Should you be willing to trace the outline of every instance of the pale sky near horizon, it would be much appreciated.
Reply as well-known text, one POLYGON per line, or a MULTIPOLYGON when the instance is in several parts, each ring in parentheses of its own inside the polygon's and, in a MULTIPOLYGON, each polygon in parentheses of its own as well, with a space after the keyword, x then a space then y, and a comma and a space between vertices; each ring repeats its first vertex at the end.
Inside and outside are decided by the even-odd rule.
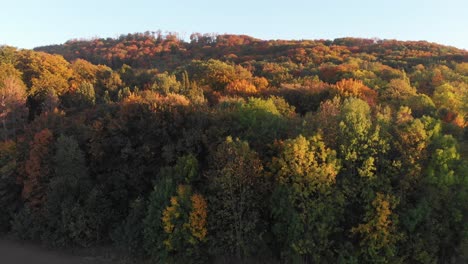
POLYGON ((308 0, 261 1, 250 0, 224 1, 204 0, 175 0, 169 1, 133 0, 129 1, 111 0, 16 0, 1 4, 0 27, 0 44, 14 46, 20 48, 31 48, 44 45, 60 44, 70 39, 101 37, 116 37, 122 34, 149 31, 177 32, 187 38, 192 32, 244 34, 263 39, 332 39, 342 37, 355 37, 408 40, 425 40, 468 50, 468 0, 389 0, 383 1, 373 0, 308 0))

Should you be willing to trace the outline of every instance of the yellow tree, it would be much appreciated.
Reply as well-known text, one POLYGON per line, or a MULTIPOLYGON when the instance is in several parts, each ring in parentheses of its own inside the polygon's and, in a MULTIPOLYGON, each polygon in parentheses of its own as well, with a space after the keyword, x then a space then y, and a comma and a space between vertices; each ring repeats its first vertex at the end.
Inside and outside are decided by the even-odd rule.
POLYGON ((62 56, 49 54, 41 52, 35 52, 30 50, 20 51, 19 53, 16 67, 23 72, 23 80, 28 89, 29 102, 30 113, 39 114, 43 112, 54 110, 58 103, 58 97, 69 91, 70 87, 69 81, 72 79, 72 71, 69 64, 62 56))
POLYGON ((225 90, 228 94, 237 95, 252 95, 257 93, 257 88, 252 83, 247 80, 242 79, 244 80, 235 80, 231 82, 227 85, 225 90))
POLYGON ((161 219, 166 238, 163 243, 170 259, 174 258, 179 260, 183 259, 192 263, 197 261, 201 261, 203 244, 206 240, 207 232, 207 204, 202 195, 193 192, 189 185, 179 185, 177 189, 177 196, 171 197, 170 204, 164 211, 161 219))
POLYGON ((284 144, 284 148, 279 157, 274 158, 272 169, 276 175, 276 187, 273 194, 272 211, 274 221, 273 231, 281 247, 281 254, 287 261, 298 262, 330 262, 334 256, 332 245, 333 239, 342 210, 339 202, 340 196, 335 188, 336 177, 340 169, 339 161, 334 150, 327 148, 319 135, 308 139, 302 136, 288 140, 284 144))
POLYGON ((442 118, 446 122, 451 122, 458 126, 463 127, 467 126, 465 119, 468 115, 468 85, 465 83, 446 83, 437 87, 434 92, 433 97, 434 102, 437 107, 442 118))
POLYGON ((70 81, 71 88, 75 89, 81 84, 79 83, 85 82, 85 81, 94 85, 95 85, 97 81, 97 77, 96 75, 98 70, 98 66, 94 65, 87 61, 82 59, 78 59, 74 61, 73 61, 70 66, 73 71, 73 76, 71 82, 70 81))
POLYGON ((35 95, 46 89, 53 89, 57 95, 61 95, 69 90, 69 81, 71 78, 73 73, 68 62, 61 56, 27 50, 20 53, 18 59, 17 68, 23 72, 23 79, 26 85, 28 86, 30 95, 35 95))
POLYGON ((343 79, 336 83, 335 88, 339 94, 345 97, 357 97, 362 99, 366 101, 370 105, 374 105, 376 101, 377 93, 373 90, 365 85, 362 81, 358 80, 350 79, 343 79))
POLYGON ((396 198, 390 195, 385 195, 381 193, 377 193, 375 198, 369 207, 364 218, 364 223, 359 224, 357 227, 352 228, 351 232, 355 235, 359 237, 361 255, 364 261, 370 263, 391 263, 396 261, 396 244, 401 237, 401 235, 397 232, 398 216, 392 212, 397 203, 396 198))

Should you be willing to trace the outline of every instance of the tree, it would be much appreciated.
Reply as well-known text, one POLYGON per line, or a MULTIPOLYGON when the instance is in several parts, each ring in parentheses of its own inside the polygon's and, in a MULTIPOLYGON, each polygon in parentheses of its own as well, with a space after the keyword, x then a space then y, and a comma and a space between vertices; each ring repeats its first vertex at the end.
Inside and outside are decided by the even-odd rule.
POLYGON ((68 92, 70 88, 69 82, 72 78, 73 73, 68 62, 61 55, 52 55, 42 52, 26 51, 27 50, 19 52, 15 67, 23 73, 22 76, 24 82, 27 88, 28 100, 27 105, 28 105, 30 118, 43 112, 53 111, 58 105, 58 97, 68 92))
POLYGON ((377 193, 375 198, 367 210, 364 218, 364 222, 351 229, 352 233, 360 237, 360 253, 363 262, 370 263, 379 263, 398 262, 396 245, 401 236, 398 231, 398 216, 392 212, 397 203, 396 198, 390 195, 385 195, 381 193, 377 193))
POLYGON ((271 85, 275 87, 279 87, 281 84, 286 82, 292 79, 292 77, 287 68, 277 63, 266 63, 262 65, 261 74, 263 76, 268 79, 271 85))
POLYGON ((412 96, 404 100, 403 104, 411 108, 412 112, 414 116, 415 117, 419 118, 425 115, 428 116, 434 116, 436 111, 436 108, 434 103, 430 97, 424 94, 417 94, 419 95, 412 96))
POLYGON ((154 90, 164 95, 166 95, 170 93, 179 93, 181 89, 181 83, 177 80, 175 75, 169 75, 166 71, 165 73, 157 74, 156 77, 155 81, 152 86, 152 90, 154 90))
POLYGON ((468 113, 468 104, 466 100, 468 97, 468 86, 466 83, 462 83, 455 86, 450 83, 446 83, 435 88, 433 99, 435 104, 439 110, 442 120, 449 123, 452 122, 457 125, 461 127, 465 127, 466 126, 464 118, 468 113))
POLYGON ((250 82, 246 80, 235 80, 231 82, 226 86, 226 91, 228 94, 235 95, 252 95, 257 93, 257 88, 250 82))
POLYGON ((21 79, 21 73, 14 68, 13 65, 9 64, 0 63, 0 130, 0 138, 3 140, 12 139, 16 138, 18 132, 22 130, 25 125, 27 118, 26 95, 26 88, 21 79))
POLYGON ((205 175, 209 187, 208 204, 208 232, 211 250, 216 254, 235 257, 240 260, 258 251, 264 229, 262 219, 262 205, 265 193, 265 179, 263 173, 263 167, 256 153, 251 150, 247 142, 228 137, 225 142, 219 145, 211 157, 210 168, 205 175))
POLYGON ((170 198, 170 205, 167 206, 162 215, 162 222, 166 238, 163 243, 168 254, 171 258, 177 261, 203 262, 203 249, 207 234, 207 204, 203 196, 197 193, 193 193, 192 188, 188 185, 179 185, 177 189, 177 195, 170 198))
POLYGON ((187 72, 188 71, 184 71, 182 74, 181 93, 182 94, 186 96, 193 104, 201 104, 205 102, 205 99, 203 91, 199 85, 195 81, 191 81, 187 72))
POLYGON ((174 167, 166 167, 161 169, 155 182, 153 190, 150 195, 147 209, 147 213, 143 221, 144 246, 148 254, 155 260, 162 261, 166 261, 172 252, 171 248, 167 248, 164 242, 167 238, 167 234, 164 228, 164 224, 162 220, 164 211, 170 206, 171 198, 176 194, 177 186, 184 183, 189 184, 197 180, 198 174, 198 163, 196 159, 193 155, 179 157, 174 167))
POLYGON ((392 79, 389 83, 385 88, 382 95, 385 99, 386 100, 395 101, 399 101, 407 99, 408 97, 416 95, 416 89, 412 87, 411 86, 408 78, 404 79, 392 79))
POLYGON ((338 146, 338 137, 339 131, 335 128, 339 127, 342 102, 338 96, 331 99, 327 100, 320 103, 320 106, 315 116, 311 121, 312 125, 317 125, 320 130, 322 131, 326 145, 331 147, 336 150, 338 146))
POLYGON ((29 156, 25 163, 25 174, 22 180, 23 186, 22 193, 22 197, 28 207, 35 208, 41 207, 45 201, 47 185, 49 183, 52 171, 50 166, 51 162, 53 137, 52 132, 48 129, 44 129, 35 134, 33 140, 30 144, 29 156))
POLYGON ((252 74, 241 66, 235 66, 215 59, 211 59, 207 61, 192 61, 192 63, 187 66, 187 72, 191 75, 192 79, 203 85, 207 85, 211 87, 214 91, 223 91, 228 84, 236 80, 248 79, 252 79, 252 74))
POLYGON ((388 146, 384 140, 380 136, 380 126, 373 127, 373 122, 371 118, 371 109, 367 103, 359 99, 353 98, 345 99, 341 110, 339 128, 339 153, 343 161, 344 169, 351 175, 358 175, 362 177, 373 177, 375 170, 375 165, 377 161, 378 153, 384 153, 388 150, 388 146), (372 170, 370 167, 374 167, 372 170))
POLYGON ((17 48, 9 46, 2 46, 4 45, 0 46, 0 63, 15 64, 15 63, 17 59, 17 48))
MULTIPOLYGON (((367 103, 359 99, 349 98, 344 101, 341 111, 338 136, 339 140, 339 152, 338 156, 342 161, 343 167, 337 178, 339 188, 343 193, 345 201, 344 206, 344 211, 345 219, 339 223, 341 227, 348 232, 365 222, 377 193, 382 192, 389 192, 391 188, 391 184, 388 169, 392 167, 386 157, 390 147, 386 138, 381 134, 381 130, 379 124, 374 124, 371 114, 371 109, 367 103)), ((367 257, 362 253, 361 246, 352 243, 352 249, 346 253, 358 260, 364 261, 367 257)), ((345 240, 356 239, 352 235, 345 240)), ((358 241, 362 242, 363 237, 358 237, 358 241)), ((347 247, 345 243, 342 247, 347 247)))
POLYGON ((131 203, 129 213, 122 223, 115 229, 111 235, 111 238, 116 246, 128 254, 137 257, 141 257, 145 256, 144 239, 144 228, 143 221, 145 218, 147 211, 147 205, 143 198, 139 197, 131 203))
POLYGON ((374 105, 376 102, 377 93, 373 90, 363 84, 363 82, 359 80, 349 79, 343 79, 336 83, 335 88, 339 94, 345 97, 357 97, 362 99, 370 105, 374 105))
POLYGON ((161 219, 165 209, 169 204, 170 198, 173 194, 176 188, 176 184, 171 177, 163 177, 156 182, 153 192, 150 194, 146 216, 144 219, 144 246, 148 254, 151 258, 159 261, 163 261, 168 258, 164 243, 164 231, 161 219))
POLYGON ((86 246, 94 242, 97 238, 92 227, 96 224, 85 218, 86 212, 86 202, 91 191, 92 187, 88 172, 84 155, 79 146, 76 140, 72 137, 62 135, 57 139, 56 146, 56 152, 53 158, 54 168, 53 177, 50 181, 47 192, 47 197, 45 203, 45 207, 46 229, 43 238, 46 242, 58 246, 65 246, 71 244, 77 244, 82 246, 86 246))
POLYGON ((283 149, 279 157, 274 159, 272 169, 275 173, 276 187, 274 191, 272 200, 273 230, 276 240, 281 247, 281 255, 286 261, 321 262, 331 262, 336 258, 333 246, 333 237, 339 229, 338 221, 342 214, 341 195, 335 190, 336 177, 340 169, 340 165, 335 152, 325 146, 320 135, 307 139, 300 135, 299 137, 285 141, 283 149))
MULTIPOLYGON (((285 119, 277 108, 274 98, 263 99, 251 97, 247 103, 243 104, 233 113, 236 121, 233 125, 235 130, 239 135, 253 143, 253 146, 263 145, 276 139, 283 137, 287 128, 285 119)), ((283 113, 289 114, 287 110, 283 113)))
POLYGON ((74 93, 76 93, 77 101, 78 106, 85 107, 90 107, 95 105, 96 98, 95 96, 95 92, 93 84, 88 82, 84 82, 79 85, 77 91, 74 93))
POLYGON ((396 130, 393 132, 395 141, 394 148, 398 154, 397 160, 399 164, 400 173, 394 176, 399 178, 398 183, 403 193, 402 195, 411 194, 410 190, 417 187, 422 175, 422 165, 427 158, 428 152, 427 148, 431 137, 431 132, 427 129, 423 119, 413 119, 411 112, 402 113, 400 113, 406 109, 408 111, 409 109, 402 107, 399 112, 400 118, 396 120, 397 122, 396 130))
POLYGON ((29 88, 28 93, 32 96, 39 93, 45 89, 52 89, 59 96, 67 92, 70 86, 68 82, 72 76, 72 71, 68 62, 60 55, 52 55, 42 52, 26 51, 22 51, 19 55, 17 66, 18 69, 23 72, 23 79, 28 88, 29 88))
POLYGON ((74 61, 73 61, 70 66, 73 71, 73 79, 71 82, 71 86, 76 89, 82 82, 87 82, 93 85, 95 85, 97 81, 97 77, 96 75, 98 70, 98 66, 94 65, 87 61, 82 59, 78 59, 74 61))
POLYGON ((432 136, 428 148, 428 154, 427 167, 423 169, 421 179, 414 188, 418 191, 413 192, 411 196, 406 199, 400 213, 402 230, 406 235, 399 248, 410 262, 433 263, 447 261, 454 261, 454 257, 458 255, 461 245, 466 242, 466 228, 468 192, 467 177, 467 166, 466 161, 462 161, 456 147, 456 143, 453 137, 441 134, 436 131, 432 136))
POLYGON ((16 183, 16 173, 18 164, 17 160, 19 155, 17 148, 17 144, 10 140, 8 141, 0 141, 0 206, 1 210, 0 219, 0 234, 10 230, 10 222, 15 210, 17 209, 19 202, 21 188, 16 183))
POLYGON ((118 90, 122 85, 122 81, 118 72, 115 72, 110 68, 106 66, 102 65, 98 65, 97 68, 98 67, 96 74, 97 80, 95 87, 95 91, 98 96, 101 97, 104 95, 105 91, 108 91, 112 93, 118 90))

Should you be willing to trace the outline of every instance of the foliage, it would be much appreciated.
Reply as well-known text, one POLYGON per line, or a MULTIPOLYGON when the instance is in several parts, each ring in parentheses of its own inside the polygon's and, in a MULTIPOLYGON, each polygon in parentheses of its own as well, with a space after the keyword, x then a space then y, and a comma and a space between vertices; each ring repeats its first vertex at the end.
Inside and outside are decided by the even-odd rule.
POLYGON ((208 214, 208 230, 210 234, 211 250, 215 253, 240 259, 247 257, 252 254, 259 248, 262 236, 264 232, 261 214, 261 205, 264 198, 264 192, 265 180, 262 174, 263 167, 257 153, 251 150, 247 142, 228 137, 225 142, 221 143, 213 154, 210 168, 205 175, 209 185, 208 203, 210 207, 208 214))
MULTIPOLYGON (((156 260, 163 261, 167 261, 174 251, 179 251, 180 257, 184 255, 181 249, 185 249, 186 244, 182 244, 188 241, 168 237, 173 233, 167 231, 167 226, 171 220, 169 216, 164 223, 164 214, 168 215, 171 210, 180 210, 177 206, 178 200, 182 199, 184 203, 189 203, 191 194, 186 194, 184 187, 180 187, 179 194, 180 198, 175 197, 179 185, 183 183, 189 184, 196 181, 198 176, 198 163, 196 159, 193 155, 179 157, 175 166, 162 168, 155 182, 153 190, 150 195, 146 215, 143 221, 144 247, 151 257, 156 260), (173 239, 179 243, 175 249, 170 242, 173 239), (167 209, 172 207, 174 209, 167 209)), ((198 202, 192 205, 188 204, 185 209, 190 210, 183 212, 187 214, 183 223, 191 225, 188 219, 190 212, 192 206, 199 206, 198 202)), ((196 236, 192 240, 192 245, 196 246, 196 236)), ((191 254, 197 254, 195 249, 191 254)), ((184 234, 177 234, 178 237, 184 234)), ((180 216, 180 213, 175 214, 180 216)))
POLYGON ((164 211, 162 215, 162 219, 163 228, 167 238, 163 242, 166 250, 172 259, 176 261, 182 261, 199 262, 203 261, 203 248, 206 240, 207 230, 207 203, 201 194, 193 193, 189 185, 179 185, 177 189, 177 196, 171 197, 170 204, 164 211))
POLYGON ((396 204, 395 198, 378 192, 375 199, 371 202, 372 209, 367 211, 366 215, 364 218, 365 223, 360 224, 351 230, 352 233, 361 237, 360 242, 363 258, 367 262, 387 262, 396 261, 395 257, 396 253, 396 243, 400 238, 400 234, 397 233, 398 217, 392 214, 392 209, 394 209, 396 204))
POLYGON ((383 263, 466 263, 468 239, 468 141, 468 70, 467 51, 422 41, 407 41, 349 38, 330 40, 262 40, 243 35, 192 34, 188 43, 175 33, 144 32, 103 39, 71 40, 63 44, 24 50, 0 46, 0 217, 0 232, 13 234, 22 239, 33 240, 55 247, 88 247, 112 245, 122 252, 143 261, 166 263, 191 262, 383 263))
POLYGON ((144 232, 143 220, 146 214, 146 204, 142 198, 138 198, 131 203, 129 213, 125 219, 112 233, 111 237, 115 245, 120 249, 132 256, 141 257, 145 255, 144 246, 144 232))
POLYGON ((74 243, 84 246, 87 246, 96 240, 95 234, 92 227, 94 224, 87 221, 86 216, 86 201, 91 190, 92 186, 89 177, 83 152, 80 149, 75 139, 62 135, 57 139, 56 146, 56 152, 53 158, 54 168, 53 177, 50 181, 48 188, 46 201, 44 207, 44 216, 47 223, 42 239, 56 246, 65 246, 74 243))
POLYGON ((272 207, 273 221, 273 232, 276 236, 276 240, 280 241, 282 257, 296 261, 301 260, 305 262, 320 262, 333 259, 334 253, 332 247, 334 234, 338 231, 338 220, 341 214, 340 195, 334 188, 336 181, 336 176, 341 168, 334 151, 326 147, 319 135, 309 139, 300 136, 295 139, 291 139, 284 142, 283 150, 279 157, 274 160, 273 169, 276 173, 277 186, 273 194, 272 207))
POLYGON ((47 185, 50 180, 51 172, 51 145, 53 141, 53 137, 52 132, 48 129, 44 129, 34 135, 34 139, 30 144, 29 156, 25 163, 25 167, 24 170, 25 174, 22 180, 23 184, 22 195, 22 199, 32 208, 41 206, 45 200, 47 185))
POLYGON ((1 125, 0 130, 0 139, 5 140, 16 137, 17 133, 21 131, 25 126, 28 110, 26 106, 26 87, 21 79, 21 72, 15 69, 13 65, 11 64, 0 63, 0 121, 1 125))
POLYGON ((18 164, 17 165, 18 154, 17 145, 12 141, 4 141, 0 143, 0 206, 2 209, 2 213, 0 216, 0 232, 7 232, 10 228, 10 221, 12 217, 18 203, 20 193, 20 189, 16 182, 15 178, 18 164))

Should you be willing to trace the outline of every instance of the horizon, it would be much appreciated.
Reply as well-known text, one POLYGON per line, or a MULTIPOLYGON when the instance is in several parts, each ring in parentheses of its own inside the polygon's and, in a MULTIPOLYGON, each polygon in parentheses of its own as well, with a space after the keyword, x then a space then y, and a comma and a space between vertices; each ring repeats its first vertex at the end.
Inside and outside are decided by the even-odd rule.
POLYGON ((390 41, 413 42, 425 42, 429 43, 458 49, 468 51, 468 49, 442 43, 434 42, 422 39, 400 39, 390 38, 368 37, 342 36, 334 38, 320 38, 310 39, 306 38, 298 39, 276 38, 264 39, 266 38, 260 38, 252 35, 244 34, 236 34, 227 32, 223 33, 218 33, 212 32, 208 33, 204 32, 191 32, 190 34, 185 32, 182 33, 170 31, 154 30, 156 31, 146 30, 147 31, 116 34, 113 36, 99 36, 81 37, 71 38, 64 41, 60 43, 52 43, 33 47, 29 48, 18 47, 2 43, 0 45, 11 46, 20 49, 32 49, 49 46, 59 45, 63 45, 71 41, 91 41, 97 39, 117 39, 121 37, 130 34, 143 34, 147 32, 156 32, 160 31, 164 37, 169 34, 176 34, 179 39, 180 40, 190 44, 190 35, 193 34, 199 33, 203 35, 206 34, 212 34, 216 36, 229 35, 246 36, 251 37, 258 40, 265 41, 279 41, 277 40, 286 41, 319 41, 323 40, 328 41, 333 41, 339 39, 347 38, 364 39, 368 39, 380 41, 390 41))
POLYGON ((177 32, 182 35, 195 32, 246 35, 265 40, 301 40, 334 39, 342 37, 392 39, 404 41, 425 41, 468 50, 468 36, 467 32, 468 18, 464 12, 468 7, 468 2, 461 0, 447 0, 443 2, 434 0, 417 0, 409 2, 404 0, 377 3, 369 0, 359 0, 352 2, 341 0, 331 0, 327 2, 291 0, 286 3, 278 1, 255 1, 239 0, 235 3, 223 4, 211 0, 189 1, 182 0, 175 3, 161 3, 145 0, 134 0, 131 5, 123 4, 119 1, 103 0, 96 3, 90 0, 84 0, 77 2, 54 0, 47 0, 39 2, 31 0, 17 0, 3 5, 4 15, 0 17, 1 44, 26 49, 48 45, 61 44, 71 39, 92 38, 98 36, 102 38, 113 37, 132 32, 142 32, 159 29, 169 32, 177 32))

